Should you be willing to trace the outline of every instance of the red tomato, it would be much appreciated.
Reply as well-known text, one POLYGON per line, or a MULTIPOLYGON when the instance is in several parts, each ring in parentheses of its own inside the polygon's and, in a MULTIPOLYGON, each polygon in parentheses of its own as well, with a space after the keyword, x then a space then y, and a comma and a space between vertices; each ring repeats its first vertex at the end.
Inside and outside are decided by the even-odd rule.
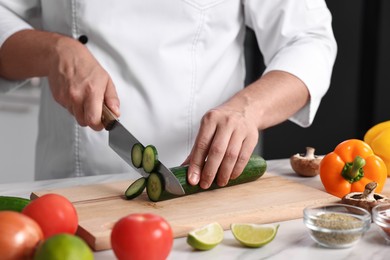
POLYGON ((172 230, 168 222, 160 216, 152 214, 143 214, 131 214, 118 220, 113 227, 111 235, 111 245, 116 257, 120 260, 163 260, 167 258, 171 250, 173 243, 173 235, 172 230))
POLYGON ((0 211, 0 258, 3 260, 10 260, 31 259, 39 242, 44 239, 42 230, 36 222, 30 218, 18 212, 10 211, 0 211))
POLYGON ((23 209, 22 213, 32 218, 39 224, 42 229, 45 239, 55 234, 62 233, 75 234, 77 230, 78 224, 78 218, 76 209, 73 205, 68 199, 61 195, 57 194, 47 194, 33 200, 23 209))

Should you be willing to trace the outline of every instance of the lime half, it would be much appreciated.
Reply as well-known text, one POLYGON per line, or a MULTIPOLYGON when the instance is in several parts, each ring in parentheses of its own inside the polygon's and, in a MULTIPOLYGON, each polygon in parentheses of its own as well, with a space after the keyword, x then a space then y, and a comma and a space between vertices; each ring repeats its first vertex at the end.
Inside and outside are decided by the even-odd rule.
POLYGON ((240 223, 232 223, 231 226, 231 230, 234 236, 239 242, 245 246, 250 247, 260 247, 265 245, 271 242, 275 237, 279 228, 279 224, 262 224, 240 223))
POLYGON ((188 233, 187 238, 187 243, 194 248, 200 250, 209 250, 213 248, 222 242, 224 235, 224 231, 222 227, 219 223, 215 222, 194 230, 188 233))

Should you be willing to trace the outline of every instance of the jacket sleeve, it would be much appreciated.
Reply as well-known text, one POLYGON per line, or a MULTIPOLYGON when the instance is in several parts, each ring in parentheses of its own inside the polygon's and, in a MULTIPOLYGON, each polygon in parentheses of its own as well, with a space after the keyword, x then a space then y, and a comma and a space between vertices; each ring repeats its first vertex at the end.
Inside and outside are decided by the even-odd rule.
MULTIPOLYGON (((0 0, 0 48, 9 36, 21 30, 34 28, 32 25, 39 26, 39 9, 40 11, 39 1, 35 0, 0 0)), ((25 81, 9 81, 4 79, 0 77, 0 93, 9 91, 10 90, 21 86, 27 82, 25 81)))
POLYGON ((294 75, 305 83, 310 93, 310 101, 300 110, 289 119, 300 126, 306 127, 310 126, 314 119, 322 98, 326 93, 330 85, 331 76, 334 63, 336 58, 337 46, 333 33, 331 22, 332 22, 332 16, 324 0, 299 0, 295 1, 275 0, 243 0, 246 25, 254 30, 258 41, 259 47, 263 55, 266 68, 264 73, 274 70, 278 70, 285 71, 294 75))

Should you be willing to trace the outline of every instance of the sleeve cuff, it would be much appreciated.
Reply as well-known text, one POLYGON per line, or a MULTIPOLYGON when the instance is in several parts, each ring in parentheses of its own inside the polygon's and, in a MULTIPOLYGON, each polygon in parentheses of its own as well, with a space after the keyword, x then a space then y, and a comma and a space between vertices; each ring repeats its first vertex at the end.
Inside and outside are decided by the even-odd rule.
POLYGON ((26 29, 32 29, 32 26, 22 19, 6 9, 4 7, 0 6, 0 18, 1 16, 0 23, 0 48, 6 40, 9 37, 13 34, 19 31, 26 29))
POLYGON ((328 52, 329 55, 324 55, 324 47, 323 43, 314 44, 312 43, 302 43, 293 47, 287 47, 278 52, 268 65, 264 73, 274 70, 278 70, 287 72, 297 77, 304 82, 310 94, 310 99, 307 104, 289 119, 291 121, 303 127, 307 127, 311 125, 318 109, 322 98, 326 93, 329 88, 335 52, 330 45, 328 52), (318 73, 319 70, 323 73, 318 73))

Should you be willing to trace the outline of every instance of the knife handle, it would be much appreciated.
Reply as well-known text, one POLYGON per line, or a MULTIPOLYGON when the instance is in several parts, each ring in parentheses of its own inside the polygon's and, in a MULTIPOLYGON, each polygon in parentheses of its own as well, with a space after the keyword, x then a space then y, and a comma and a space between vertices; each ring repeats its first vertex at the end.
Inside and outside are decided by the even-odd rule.
POLYGON ((101 119, 102 123, 107 131, 111 130, 117 120, 116 116, 113 113, 104 103, 103 106, 103 107, 101 119))

